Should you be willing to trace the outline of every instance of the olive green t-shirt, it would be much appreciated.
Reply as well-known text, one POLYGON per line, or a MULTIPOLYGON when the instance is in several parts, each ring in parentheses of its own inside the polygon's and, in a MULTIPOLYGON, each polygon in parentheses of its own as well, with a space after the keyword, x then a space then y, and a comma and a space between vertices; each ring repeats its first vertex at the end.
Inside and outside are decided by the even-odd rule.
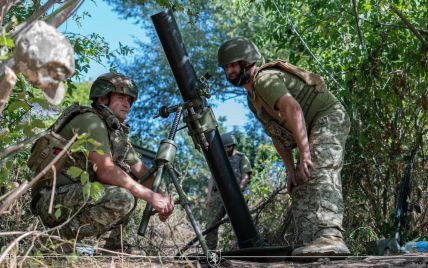
MULTIPOLYGON (((59 133, 59 134, 66 139, 71 139, 75 132, 79 134, 89 133, 90 137, 99 143, 99 146, 93 144, 88 142, 84 144, 85 148, 90 151, 102 150, 104 154, 112 154, 111 150, 109 137, 107 128, 105 122, 96 114, 92 112, 88 112, 76 116, 67 124, 64 127, 59 133)), ((139 158, 137 154, 131 145, 129 150, 124 161, 127 164, 131 166, 139 162, 139 158)))
POLYGON ((237 151, 236 151, 234 155, 230 156, 228 156, 229 161, 233 170, 238 183, 240 183, 242 176, 243 173, 247 173, 251 174, 252 170, 250 162, 248 158, 243 154, 237 151))
POLYGON ((271 109, 278 110, 275 105, 280 96, 292 96, 298 102, 302 109, 308 129, 315 118, 328 114, 337 109, 337 105, 340 105, 338 99, 331 93, 327 90, 320 92, 316 91, 314 86, 309 86, 302 80, 296 76, 286 72, 273 68, 269 68, 259 72, 254 82, 254 88, 256 96, 262 99, 265 104, 271 109))
POLYGON ((247 156, 243 155, 241 162, 241 168, 240 166, 241 172, 242 173, 251 173, 252 171, 251 163, 250 162, 247 156))

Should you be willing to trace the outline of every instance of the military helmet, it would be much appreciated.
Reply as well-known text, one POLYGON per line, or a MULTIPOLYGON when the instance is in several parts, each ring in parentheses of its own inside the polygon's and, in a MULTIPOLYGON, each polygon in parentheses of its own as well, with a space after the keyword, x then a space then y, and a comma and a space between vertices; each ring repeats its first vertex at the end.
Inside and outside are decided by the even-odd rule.
POLYGON ((227 41, 221 45, 218 51, 218 60, 219 66, 223 67, 229 64, 240 61, 245 61, 251 64, 256 62, 261 59, 261 55, 257 47, 253 42, 246 38, 242 37, 237 37, 227 41))
POLYGON ((117 73, 112 72, 110 73, 106 73, 98 77, 93 83, 90 90, 90 99, 94 99, 99 97, 103 97, 112 92, 118 93, 125 94, 131 97, 134 102, 137 98, 138 92, 137 88, 135 84, 131 79, 124 75, 117 73))
POLYGON ((225 147, 227 147, 233 145, 237 145, 237 141, 234 135, 230 133, 226 133, 222 135, 221 138, 225 147))

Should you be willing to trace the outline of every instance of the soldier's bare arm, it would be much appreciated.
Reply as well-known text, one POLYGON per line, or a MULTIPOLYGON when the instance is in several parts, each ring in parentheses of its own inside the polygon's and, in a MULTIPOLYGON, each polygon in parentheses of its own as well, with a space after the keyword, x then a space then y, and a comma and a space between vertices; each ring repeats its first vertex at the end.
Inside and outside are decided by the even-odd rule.
POLYGON ((242 173, 241 177, 240 186, 241 191, 245 188, 249 181, 250 175, 249 177, 249 173, 242 173))
POLYGON ((283 147, 276 139, 272 138, 273 143, 276 150, 281 157, 286 167, 288 177, 287 188, 289 192, 290 192, 293 186, 297 185, 295 174, 295 167, 294 160, 292 154, 292 149, 283 147))
MULTIPOLYGON (((141 161, 140 161, 135 164, 131 166, 131 171, 134 176, 139 179, 143 177, 149 170, 145 164, 141 161)), ((152 176, 146 180, 143 184, 145 187, 152 188, 155 178, 155 176, 152 176)))
POLYGON ((156 210, 160 213, 160 216, 163 215, 161 219, 170 215, 174 209, 174 205, 171 198, 158 193, 153 192, 152 190, 140 184, 133 179, 125 172, 114 164, 112 157, 108 154, 101 155, 95 152, 89 152, 89 159, 94 165, 98 180, 103 183, 122 187, 130 191, 135 197, 149 202, 153 207, 156 210))
POLYGON ((289 128, 292 133, 300 153, 300 157, 299 174, 303 181, 306 182, 308 181, 311 175, 311 170, 313 166, 310 151, 305 121, 304 117, 303 112, 298 102, 292 96, 288 95, 284 95, 279 97, 275 105, 276 107, 281 113, 285 119, 289 128))

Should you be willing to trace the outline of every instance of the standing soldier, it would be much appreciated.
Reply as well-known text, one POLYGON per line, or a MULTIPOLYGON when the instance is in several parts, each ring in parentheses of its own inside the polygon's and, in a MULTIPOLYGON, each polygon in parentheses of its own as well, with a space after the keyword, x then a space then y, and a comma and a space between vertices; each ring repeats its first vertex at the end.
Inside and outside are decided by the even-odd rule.
MULTIPOLYGON (((242 191, 244 190, 249 181, 252 170, 249 160, 244 154, 236 150, 237 142, 235 136, 230 133, 226 133, 221 136, 224 146, 224 147, 241 190, 242 191)), ((212 178, 210 178, 208 186, 207 205, 210 211, 207 228, 209 228, 225 216, 226 212, 222 202, 220 194, 212 178)), ((218 227, 206 235, 206 240, 208 247, 212 250, 217 249, 218 237, 218 227)))
POLYGON ((335 96, 326 90, 322 77, 299 68, 281 60, 276 61, 257 67, 256 63, 261 59, 261 55, 254 43, 245 38, 237 37, 222 44, 218 52, 218 63, 224 70, 228 81, 235 86, 243 87, 247 92, 248 106, 262 124, 266 132, 270 136, 277 151, 286 166, 288 177, 288 189, 292 198, 292 209, 294 233, 294 242, 304 245, 293 250, 292 255, 296 256, 311 255, 349 255, 350 253, 342 238, 342 221, 344 209, 340 174, 343 164, 345 143, 349 133, 350 123, 347 113, 335 96), (293 148, 298 149, 300 159, 296 167, 292 153, 293 148))
MULTIPOLYGON (((90 91, 90 98, 92 102, 92 107, 86 107, 75 104, 66 109, 50 128, 50 132, 38 140, 33 147, 28 164, 32 170, 39 172, 54 158, 62 146, 68 142, 75 133, 81 134, 87 133, 92 141, 82 144, 88 153, 87 157, 82 153, 73 153, 59 161, 64 164, 57 166, 56 174, 49 173, 32 188, 32 209, 42 220, 47 227, 55 227, 69 220, 60 230, 62 236, 68 239, 74 238, 79 239, 90 236, 98 236, 108 231, 117 228, 121 224, 126 224, 127 220, 134 209, 137 199, 141 199, 151 204, 158 212, 161 220, 165 221, 173 211, 174 205, 171 198, 152 191, 153 177, 143 184, 138 183, 136 179, 142 178, 148 170, 144 164, 138 157, 128 139, 129 128, 124 122, 131 108, 132 104, 137 98, 137 89, 133 81, 126 76, 116 73, 108 73, 98 77, 94 82, 90 91), (80 181, 80 177, 75 178, 68 172, 73 165, 88 172, 90 181, 96 181, 103 184, 104 191, 98 200, 86 199, 84 192, 84 186, 80 181), (48 212, 52 191, 52 178, 56 176, 55 204, 61 204, 61 214, 58 218, 48 212), (75 216, 69 219, 76 212, 75 216)), ((121 249, 120 233, 114 231, 110 236, 105 247, 112 249, 121 249)))

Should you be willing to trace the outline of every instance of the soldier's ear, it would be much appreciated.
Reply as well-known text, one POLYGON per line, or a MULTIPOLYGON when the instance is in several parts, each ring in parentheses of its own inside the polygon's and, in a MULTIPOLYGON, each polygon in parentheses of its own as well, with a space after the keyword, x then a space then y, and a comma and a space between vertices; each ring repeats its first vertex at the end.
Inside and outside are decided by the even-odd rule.
POLYGON ((101 96, 103 97, 98 97, 96 100, 96 104, 107 105, 108 105, 108 97, 106 96, 101 96))

